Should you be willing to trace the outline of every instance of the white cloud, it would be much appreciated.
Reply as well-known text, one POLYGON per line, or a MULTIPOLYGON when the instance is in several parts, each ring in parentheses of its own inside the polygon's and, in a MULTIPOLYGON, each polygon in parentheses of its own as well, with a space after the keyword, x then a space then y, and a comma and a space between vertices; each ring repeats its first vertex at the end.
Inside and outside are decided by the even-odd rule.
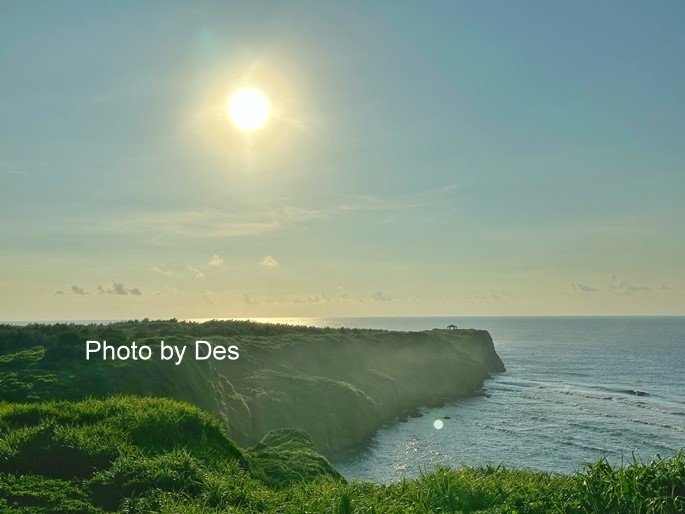
POLYGON ((654 290, 648 286, 637 286, 629 284, 626 280, 619 280, 616 275, 612 275, 611 279, 608 285, 608 290, 618 295, 623 296, 629 296, 636 293, 644 292, 648 292, 654 290))
POLYGON ((246 304, 252 305, 269 304, 278 303, 282 303, 282 301, 268 297, 263 296, 257 297, 253 297, 247 294, 244 294, 244 300, 246 304))
POLYGON ((192 272, 196 279, 201 280, 205 278, 205 274, 200 270, 189 264, 188 263, 187 269, 191 272, 192 272))
POLYGON ((218 267, 223 265, 225 261, 223 257, 219 256, 218 254, 214 254, 209 260, 206 264, 210 266, 218 267))
POLYGON ((159 242, 172 237, 220 238, 258 235, 268 233, 282 228, 288 225, 319 219, 326 219, 357 211, 396 211, 436 205, 452 201, 457 189, 455 185, 448 185, 443 187, 391 198, 386 198, 369 195, 353 195, 332 197, 327 203, 328 207, 307 207, 288 205, 282 200, 273 205, 233 204, 231 212, 215 209, 168 212, 139 212, 133 213, 125 219, 120 218, 103 229, 149 235, 151 241, 159 242))
POLYGON ((457 189, 456 185, 448 185, 443 187, 393 198, 382 198, 371 195, 356 195, 341 197, 343 202, 328 208, 318 209, 311 209, 294 206, 286 206, 282 208, 283 216, 289 222, 300 222, 315 219, 329 218, 355 211, 392 211, 410 209, 434 205, 444 203, 450 200, 457 189))
POLYGON ((516 297, 504 289, 499 291, 487 292, 480 292, 474 291, 469 294, 462 296, 462 298, 470 302, 480 302, 484 303, 489 304, 500 302, 505 302, 509 299, 515 298, 516 297))
POLYGON ((308 304, 335 303, 332 299, 323 292, 318 292, 316 293, 309 293, 301 295, 290 295, 278 297, 259 296, 255 297, 248 294, 243 295, 245 303, 250 305, 271 304, 282 304, 286 305, 291 304, 308 304))
POLYGON ((74 294, 79 295, 86 295, 88 294, 86 290, 85 292, 85 289, 77 285, 72 285, 71 288, 71 290, 74 294))
POLYGON ((137 296, 142 295, 142 291, 138 287, 132 288, 128 288, 121 282, 111 281, 111 287, 107 288, 103 287, 102 285, 98 285, 97 289, 100 294, 125 295, 133 295, 137 296))
POLYGON ((614 273, 606 287, 595 287, 590 285, 577 283, 572 284, 573 291, 582 294, 589 294, 600 293, 626 297, 638 295, 653 295, 658 293, 673 292, 674 288, 664 285, 660 286, 638 285, 633 284, 624 279, 619 279, 614 273))
POLYGON ((24 169, 2 162, 0 162, 0 175, 6 175, 27 176, 31 174, 24 169))
POLYGON ((279 263, 276 259, 269 255, 267 255, 262 258, 259 263, 261 266, 269 268, 276 268, 281 267, 279 263))
POLYGON ((150 212, 136 213, 129 218, 112 224, 111 229, 127 232, 142 233, 153 233, 155 240, 165 237, 173 236, 209 238, 256 235, 270 232, 278 228, 280 224, 273 213, 263 210, 246 208, 244 213, 229 213, 211 209, 199 211, 183 211, 167 213, 150 212))
POLYGON ((599 289, 585 284, 575 283, 573 285, 573 289, 580 292, 585 293, 593 293, 598 292, 601 290, 599 289))
POLYGON ((297 297, 293 299, 293 303, 299 304, 308 303, 319 303, 326 302, 330 303, 330 299, 323 293, 317 294, 311 294, 304 297, 297 297))
POLYGON ((372 293, 372 298, 374 301, 381 302, 387 302, 392 301, 392 297, 391 296, 380 291, 376 291, 372 293))
POLYGON ((178 274, 170 270, 166 269, 161 266, 155 265, 153 265, 150 269, 154 272, 166 277, 170 277, 179 276, 178 274))

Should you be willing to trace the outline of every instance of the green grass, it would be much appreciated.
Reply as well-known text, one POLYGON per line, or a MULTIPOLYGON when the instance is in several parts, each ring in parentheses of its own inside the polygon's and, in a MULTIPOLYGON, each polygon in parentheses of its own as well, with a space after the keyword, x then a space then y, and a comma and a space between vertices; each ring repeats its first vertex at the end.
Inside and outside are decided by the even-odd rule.
POLYGON ((271 432, 255 447, 241 450, 227 437, 215 416, 182 402, 158 398, 116 397, 100 400, 44 402, 28 404, 0 403, 0 512, 53 513, 147 512, 188 513, 232 512, 237 513, 277 512, 288 513, 484 512, 497 513, 685 513, 685 453, 643 464, 635 460, 626 466, 613 468, 603 459, 570 476, 501 468, 440 469, 413 479, 387 485, 345 481, 316 450, 308 436, 300 431, 288 429, 271 432))
POLYGON ((0 324, 0 401, 20 402, 39 402, 47 400, 80 400, 90 397, 104 398, 118 394, 165 397, 186 401, 215 414, 232 438, 245 446, 257 444, 270 430, 294 427, 306 432, 319 449, 328 454, 345 447, 363 443, 382 425, 410 410, 467 394, 479 388, 489 373, 503 369, 488 332, 473 330, 438 330, 412 333, 371 330, 326 329, 234 321, 216 321, 193 323, 166 320, 83 325, 69 324, 14 326, 0 324), (147 344, 154 348, 151 361, 121 361, 85 360, 85 341, 95 339, 113 345, 147 344), (196 338, 225 346, 238 345, 241 357, 236 361, 197 361, 191 356, 196 338), (182 365, 160 361, 157 354, 160 340, 175 346, 187 345, 186 357, 182 365))

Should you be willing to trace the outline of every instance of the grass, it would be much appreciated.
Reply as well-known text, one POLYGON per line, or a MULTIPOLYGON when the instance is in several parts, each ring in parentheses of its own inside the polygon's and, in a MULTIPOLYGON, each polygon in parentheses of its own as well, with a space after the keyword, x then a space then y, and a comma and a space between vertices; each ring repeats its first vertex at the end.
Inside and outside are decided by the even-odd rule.
POLYGON ((194 323, 165 320, 83 325, 68 324, 15 326, 0 324, 0 400, 20 403, 50 400, 80 400, 90 397, 105 398, 114 394, 170 397, 191 403, 217 415, 230 436, 244 446, 254 445, 271 430, 292 427, 305 431, 322 451, 329 454, 344 447, 362 443, 381 425, 418 406, 437 403, 478 390, 490 372, 502 370, 502 365, 487 332, 474 330, 432 331, 409 333, 372 330, 325 329, 265 324, 244 321, 216 321, 194 323), (154 347, 151 361, 104 361, 98 358, 85 362, 85 341, 95 339, 113 345, 130 345, 132 341, 154 347), (191 356, 195 339, 207 340, 214 344, 239 346, 241 357, 236 361, 197 361, 191 356), (158 348, 161 340, 176 346, 187 345, 186 358, 181 366, 159 361, 158 348))
POLYGON ((227 437, 216 417, 188 404, 168 399, 120 396, 101 400, 43 402, 28 404, 0 403, 0 512, 52 513, 153 512, 213 513, 218 512, 344 513, 465 512, 514 513, 685 513, 685 453, 644 464, 634 460, 624 467, 611 467, 605 459, 589 465, 574 475, 559 475, 498 467, 441 469, 389 485, 345 481, 316 450, 308 436, 300 431, 288 429, 271 432, 254 448, 240 449, 227 437))

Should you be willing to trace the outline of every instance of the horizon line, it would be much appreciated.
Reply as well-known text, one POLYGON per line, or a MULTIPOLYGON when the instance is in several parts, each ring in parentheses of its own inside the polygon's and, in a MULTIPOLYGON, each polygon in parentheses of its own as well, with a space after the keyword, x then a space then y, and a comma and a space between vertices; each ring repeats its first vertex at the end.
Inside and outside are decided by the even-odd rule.
POLYGON ((456 314, 448 315, 401 315, 379 316, 273 316, 261 317, 257 316, 243 317, 222 317, 188 318, 171 317, 167 318, 120 318, 98 319, 34 319, 12 320, 0 320, 0 324, 47 324, 70 323, 75 324, 110 323, 148 320, 149 321, 165 321, 176 320, 180 322, 232 321, 303 319, 388 319, 411 318, 424 318, 428 319, 441 318, 672 318, 685 317, 685 313, 681 314, 566 314, 534 315, 530 314, 520 315, 460 315, 456 314))

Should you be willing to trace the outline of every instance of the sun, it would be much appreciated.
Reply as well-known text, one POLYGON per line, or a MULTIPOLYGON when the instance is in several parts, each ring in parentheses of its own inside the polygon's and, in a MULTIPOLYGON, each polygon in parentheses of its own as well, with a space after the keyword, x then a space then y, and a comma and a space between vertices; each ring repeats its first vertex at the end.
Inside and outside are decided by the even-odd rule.
POLYGON ((272 108, 271 103, 266 95, 256 88, 250 87, 246 87, 238 90, 233 93, 228 100, 226 108, 227 114, 232 124, 237 128, 245 132, 252 132, 257 131, 265 127, 268 123, 272 113, 272 108))

